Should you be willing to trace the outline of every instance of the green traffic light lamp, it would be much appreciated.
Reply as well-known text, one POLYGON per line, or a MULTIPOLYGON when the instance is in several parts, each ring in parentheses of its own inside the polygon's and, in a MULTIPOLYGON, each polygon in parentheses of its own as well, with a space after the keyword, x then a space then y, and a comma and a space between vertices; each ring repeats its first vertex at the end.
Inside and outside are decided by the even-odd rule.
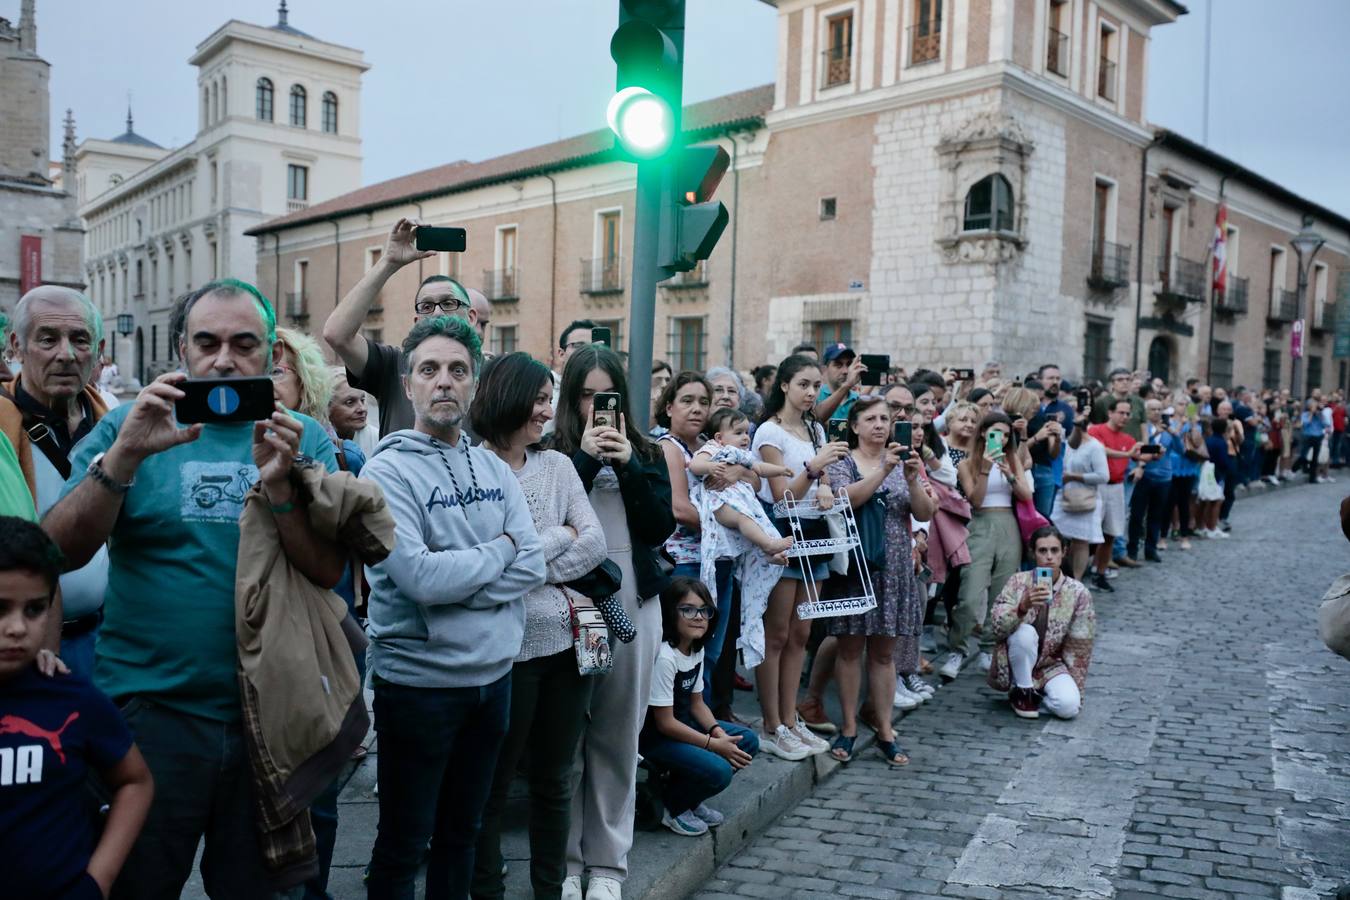
POLYGON ((644 158, 658 157, 668 150, 673 140, 674 125, 672 112, 668 102, 644 88, 633 86, 617 92, 608 104, 607 115, 608 123, 626 150, 633 155, 644 158))

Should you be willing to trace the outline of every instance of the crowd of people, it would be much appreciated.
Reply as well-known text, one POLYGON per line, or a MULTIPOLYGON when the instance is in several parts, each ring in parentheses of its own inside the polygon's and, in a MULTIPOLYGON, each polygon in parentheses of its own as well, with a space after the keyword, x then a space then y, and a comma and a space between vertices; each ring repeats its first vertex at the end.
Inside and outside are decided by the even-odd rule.
POLYGON ((484 296, 443 275, 424 280, 411 300, 415 323, 400 347, 379 344, 360 333, 367 311, 393 273, 431 253, 415 250, 416 221, 399 221, 378 263, 338 305, 321 337, 342 365, 332 368, 315 338, 277 325, 272 305, 254 286, 226 278, 179 298, 172 330, 184 363, 123 402, 98 390, 103 322, 83 294, 54 286, 29 291, 15 309, 0 399, 0 838, 20 865, 6 885, 20 897, 177 897, 205 838, 200 874, 210 897, 326 897, 343 778, 369 727, 362 688, 372 690, 380 816, 366 877, 370 898, 409 898, 424 864, 428 897, 504 896, 503 819, 513 778, 527 785, 531 886, 536 896, 605 900, 622 896, 641 780, 660 799, 663 826, 697 837, 725 821, 713 799, 762 753, 793 762, 819 753, 850 763, 863 725, 888 769, 907 765, 921 736, 898 734, 894 712, 936 701, 939 687, 976 667, 1019 717, 1075 717, 1084 703, 1097 623, 1092 602, 1132 568, 1183 564, 1193 541, 1227 538, 1234 501, 1264 480, 1329 480, 1348 454, 1343 396, 1182 384, 1119 368, 1105 382, 1068 383, 1055 363, 1018 376, 991 361, 978 370, 874 367, 846 343, 799 347, 775 365, 699 372, 652 366, 651 422, 637 421, 624 357, 600 342, 584 319, 561 329, 551 366, 518 352, 487 358, 482 346, 492 309, 484 296), (180 424, 187 379, 271 378, 274 408, 259 421, 180 424), (857 552, 796 553, 847 507, 857 552), (867 609, 803 619, 802 604, 863 596, 867 609), (758 721, 732 703, 737 689, 757 693, 758 721))

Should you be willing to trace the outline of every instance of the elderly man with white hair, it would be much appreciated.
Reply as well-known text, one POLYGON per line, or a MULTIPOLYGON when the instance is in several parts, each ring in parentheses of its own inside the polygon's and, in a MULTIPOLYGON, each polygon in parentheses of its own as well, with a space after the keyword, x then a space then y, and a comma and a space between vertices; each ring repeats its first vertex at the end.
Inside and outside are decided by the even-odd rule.
MULTIPOLYGON (((13 444, 39 517, 57 502, 72 468, 69 458, 76 443, 89 433, 108 408, 97 387, 89 383, 103 349, 103 326, 99 313, 85 295, 68 288, 50 285, 31 289, 18 302, 7 344, 11 356, 19 365, 18 377, 0 380, 0 428, 13 444)), ((87 564, 62 576, 58 614, 50 618, 61 627, 49 636, 48 647, 56 652, 58 639, 61 657, 74 672, 86 678, 92 677, 95 639, 102 617, 108 567, 107 547, 100 547, 87 564)))

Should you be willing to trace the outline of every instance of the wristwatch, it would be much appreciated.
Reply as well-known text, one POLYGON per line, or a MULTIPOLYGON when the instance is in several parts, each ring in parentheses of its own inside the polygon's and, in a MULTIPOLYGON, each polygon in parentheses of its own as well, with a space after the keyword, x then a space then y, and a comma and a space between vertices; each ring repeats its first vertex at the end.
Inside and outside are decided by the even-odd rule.
POLYGON ((107 452, 99 452, 91 461, 87 469, 87 474, 97 483, 115 495, 123 496, 135 485, 135 478, 125 483, 118 482, 104 470, 101 464, 107 452))

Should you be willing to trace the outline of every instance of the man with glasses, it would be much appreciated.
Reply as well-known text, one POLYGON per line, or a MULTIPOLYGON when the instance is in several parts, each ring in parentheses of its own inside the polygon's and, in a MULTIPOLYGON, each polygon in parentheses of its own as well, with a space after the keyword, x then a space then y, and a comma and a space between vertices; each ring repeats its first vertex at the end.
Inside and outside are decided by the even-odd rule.
MULTIPOLYGON (((393 226, 379 260, 340 302, 323 326, 323 337, 347 367, 349 384, 374 396, 379 405, 380 437, 413 426, 413 408, 401 384, 399 348, 375 342, 361 333, 366 317, 386 283, 404 266, 435 255, 435 251, 420 251, 415 246, 416 229, 422 224, 415 219, 401 218, 393 226)), ((450 315, 465 319, 484 337, 490 305, 481 293, 469 290, 449 276, 433 275, 422 281, 413 299, 414 325, 423 318, 440 315, 450 315)))

